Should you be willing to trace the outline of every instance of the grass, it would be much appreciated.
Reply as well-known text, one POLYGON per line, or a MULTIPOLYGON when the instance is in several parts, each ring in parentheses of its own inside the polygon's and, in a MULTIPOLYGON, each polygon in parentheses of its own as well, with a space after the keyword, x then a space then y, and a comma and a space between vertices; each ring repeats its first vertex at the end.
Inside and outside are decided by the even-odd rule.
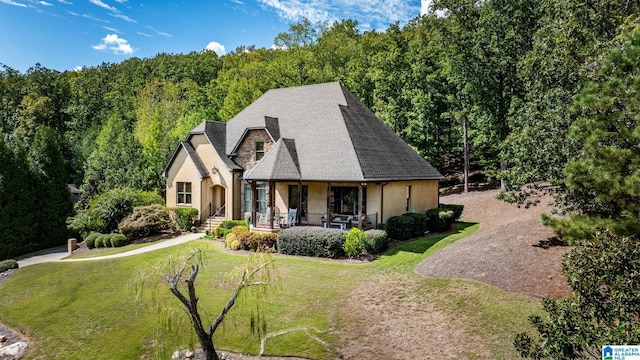
MULTIPOLYGON (((166 257, 178 254, 182 248, 203 249, 206 254, 197 287, 201 309, 211 311, 202 316, 209 323, 226 302, 232 289, 224 284, 226 275, 245 260, 245 255, 223 253, 219 242, 199 240, 184 245, 120 259, 67 263, 39 264, 20 269, 0 285, 0 321, 33 337, 35 342, 24 359, 129 359, 153 355, 154 344, 163 344, 167 352, 158 356, 164 359, 175 350, 196 343, 189 327, 173 331, 171 336, 160 336, 158 329, 179 325, 169 321, 161 309, 180 309, 179 304, 165 286, 146 288, 145 292, 135 291, 136 278, 166 257)), ((416 265, 439 249, 475 231, 478 225, 462 224, 455 233, 422 238, 395 248, 371 263, 355 264, 276 255, 277 285, 267 297, 266 312, 269 333, 290 329, 303 329, 267 339, 264 355, 297 356, 313 359, 332 359, 337 357, 340 340, 335 330, 345 326, 339 303, 358 285, 384 274, 401 274, 411 279, 408 289, 416 299, 433 295, 445 309, 472 322, 462 325, 483 336, 495 358, 508 358, 513 355, 511 343, 514 330, 526 325, 526 316, 540 306, 538 302, 479 283, 459 280, 427 279, 412 272, 416 265)), ((250 333, 249 317, 254 308, 249 302, 235 307, 213 338, 217 348, 230 351, 257 354, 260 348, 260 339, 250 333)), ((186 318, 180 311, 179 318, 186 318)))
POLYGON ((82 259, 98 257, 117 254, 134 250, 148 246, 156 244, 156 242, 149 242, 147 243, 135 244, 127 245, 122 247, 114 248, 111 247, 107 248, 103 248, 93 249, 90 251, 72 254, 73 255, 63 258, 66 259, 82 259))

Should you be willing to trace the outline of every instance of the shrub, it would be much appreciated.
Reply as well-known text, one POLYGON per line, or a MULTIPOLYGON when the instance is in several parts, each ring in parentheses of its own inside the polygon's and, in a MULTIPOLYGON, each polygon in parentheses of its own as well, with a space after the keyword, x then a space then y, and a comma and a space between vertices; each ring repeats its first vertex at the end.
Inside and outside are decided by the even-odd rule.
POLYGON ((440 203, 439 208, 453 211, 454 215, 454 219, 453 220, 454 222, 459 220, 463 211, 464 207, 464 205, 452 204, 441 204, 440 203))
POLYGON ((231 249, 232 250, 238 250, 240 243, 237 239, 236 235, 232 233, 230 233, 226 235, 225 240, 227 247, 231 249))
POLYGON ((212 230, 212 235, 216 237, 216 238, 220 238, 223 237, 224 231, 224 229, 219 225, 212 230))
POLYGON ((112 234, 110 238, 110 242, 112 247, 121 247, 127 245, 129 241, 127 237, 128 236, 126 236, 122 234, 112 234))
POLYGON ((364 232, 365 238, 364 244, 366 252, 373 254, 377 254, 381 252, 388 247, 388 241, 389 237, 386 231, 382 230, 372 229, 364 232))
POLYGON ((345 242, 343 246, 346 255, 351 258, 354 258, 365 252, 365 232, 357 228, 352 228, 345 236, 345 242))
POLYGON ((100 233, 96 232, 91 232, 90 234, 85 237, 84 241, 88 248, 91 249, 95 248, 95 241, 98 236, 101 235, 100 233))
POLYGON ((133 212, 134 207, 150 205, 154 203, 164 203, 163 199, 155 192, 151 192, 137 191, 130 188, 117 188, 106 191, 101 194, 95 196, 90 200, 87 208, 78 210, 76 216, 69 219, 68 228, 77 232, 84 237, 92 231, 104 233, 109 233, 113 230, 118 228, 120 221, 133 212))
POLYGON ((170 215, 172 220, 176 223, 176 225, 180 230, 185 231, 190 231, 193 226, 195 226, 196 222, 198 219, 198 210, 194 208, 187 208, 180 207, 169 209, 171 213, 170 215))
POLYGON ((401 216, 395 216, 388 219, 387 224, 387 231, 389 236, 394 239, 401 240, 406 240, 412 237, 413 231, 413 225, 415 221, 413 217, 401 216))
POLYGON ((420 213, 407 213, 402 216, 413 218, 413 222, 411 227, 412 231, 412 237, 417 237, 425 235, 428 230, 428 218, 426 214, 420 213))
POLYGON ((277 241, 278 235, 274 233, 266 233, 248 232, 241 236, 237 236, 240 243, 240 247, 245 250, 256 251, 272 251, 276 250, 277 245, 277 241))
POLYGON ((344 251, 343 247, 345 240, 345 231, 341 230, 309 227, 291 227, 293 228, 284 229, 278 234, 277 245, 278 252, 284 254, 310 256, 332 258, 336 258, 344 255, 344 251))
POLYGON ((425 214, 429 217, 428 224, 430 230, 436 232, 444 232, 450 229, 454 221, 454 213, 453 211, 441 208, 428 210, 425 214))
POLYGON ((142 206, 134 208, 133 213, 128 216, 120 222, 119 227, 120 232, 126 236, 137 237, 143 237, 169 228, 171 222, 168 209, 161 205, 156 204, 154 205, 142 206))
POLYGON ((15 260, 11 259, 7 259, 7 260, 0 261, 0 273, 13 269, 17 269, 18 267, 18 262, 15 260))
POLYGON ((231 229, 237 226, 243 226, 248 229, 249 229, 248 222, 247 222, 243 220, 225 220, 222 225, 224 229, 231 229))
POLYGON ((105 237, 107 237, 107 235, 101 234, 95 239, 95 248, 101 248, 105 247, 105 237))

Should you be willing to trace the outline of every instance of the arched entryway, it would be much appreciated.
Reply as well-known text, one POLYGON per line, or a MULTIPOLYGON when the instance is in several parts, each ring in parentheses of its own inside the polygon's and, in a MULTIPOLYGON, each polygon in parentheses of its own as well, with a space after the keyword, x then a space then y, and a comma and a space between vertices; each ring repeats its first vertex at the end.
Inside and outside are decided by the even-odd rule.
POLYGON ((220 216, 224 217, 227 212, 226 205, 226 188, 220 185, 214 185, 210 187, 212 210, 214 216, 220 216))

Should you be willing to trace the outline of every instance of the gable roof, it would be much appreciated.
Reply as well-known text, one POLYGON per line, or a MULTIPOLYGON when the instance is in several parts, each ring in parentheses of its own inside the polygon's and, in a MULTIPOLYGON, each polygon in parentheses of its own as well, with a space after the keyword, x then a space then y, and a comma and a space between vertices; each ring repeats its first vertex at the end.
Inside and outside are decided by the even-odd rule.
POLYGON ((242 139, 247 128, 265 128, 277 121, 279 136, 275 145, 256 166, 242 177, 251 180, 291 180, 347 182, 431 179, 441 179, 442 175, 391 130, 354 96, 339 83, 330 83, 271 90, 267 92, 227 123, 227 153, 231 153, 242 139))
POLYGON ((241 168, 230 159, 226 154, 226 142, 227 144, 226 127, 227 123, 210 121, 204 121, 191 131, 187 137, 188 142, 192 136, 203 133, 214 148, 218 155, 223 161, 229 170, 241 170, 241 168))
POLYGON ((201 178, 209 177, 209 173, 201 158, 198 154, 193 147, 191 143, 185 140, 181 141, 169 160, 162 173, 162 176, 167 177, 169 168, 171 167, 181 149, 184 149, 188 156, 192 161, 196 168, 201 178))

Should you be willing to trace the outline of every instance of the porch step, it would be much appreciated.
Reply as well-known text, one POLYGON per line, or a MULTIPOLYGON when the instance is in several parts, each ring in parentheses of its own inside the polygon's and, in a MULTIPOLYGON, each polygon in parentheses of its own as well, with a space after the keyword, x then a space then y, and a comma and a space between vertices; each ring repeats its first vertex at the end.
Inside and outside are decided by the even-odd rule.
POLYGON ((200 225, 197 229, 197 232, 205 232, 206 230, 213 229, 217 226, 222 224, 225 219, 224 217, 218 216, 220 217, 212 216, 202 221, 200 225))

